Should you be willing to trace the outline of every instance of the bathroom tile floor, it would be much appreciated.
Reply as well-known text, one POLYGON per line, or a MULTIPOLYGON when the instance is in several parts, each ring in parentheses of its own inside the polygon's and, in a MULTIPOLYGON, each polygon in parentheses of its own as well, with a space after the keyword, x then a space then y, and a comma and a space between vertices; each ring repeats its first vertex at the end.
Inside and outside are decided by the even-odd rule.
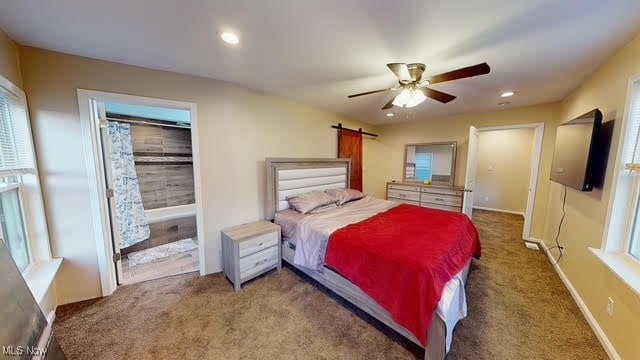
POLYGON ((198 248, 197 248, 163 257, 143 264, 132 265, 126 257, 122 261, 122 277, 121 282, 123 285, 136 283, 149 280, 196 271, 199 271, 199 261, 198 248))

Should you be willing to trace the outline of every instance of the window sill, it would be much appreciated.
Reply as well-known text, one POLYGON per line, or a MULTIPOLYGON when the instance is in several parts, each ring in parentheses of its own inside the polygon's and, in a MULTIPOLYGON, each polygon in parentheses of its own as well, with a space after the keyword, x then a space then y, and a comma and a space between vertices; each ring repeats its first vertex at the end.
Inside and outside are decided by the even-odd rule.
POLYGON ((54 280, 57 273, 62 263, 63 258, 55 258, 48 261, 44 261, 31 264, 23 274, 24 279, 38 304, 41 305, 42 301, 45 297, 54 280))
POLYGON ((616 252, 609 252, 594 248, 589 248, 589 250, 615 274, 629 287, 630 287, 635 294, 640 297, 640 264, 631 259, 628 255, 616 252))

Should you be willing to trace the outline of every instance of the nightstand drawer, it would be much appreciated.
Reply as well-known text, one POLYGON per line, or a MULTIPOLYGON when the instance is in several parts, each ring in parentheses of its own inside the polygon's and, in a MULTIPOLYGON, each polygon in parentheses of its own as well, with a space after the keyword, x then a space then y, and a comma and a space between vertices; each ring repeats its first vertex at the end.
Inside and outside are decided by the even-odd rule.
POLYGON ((257 236, 255 238, 243 241, 239 243, 239 257, 242 258, 267 248, 278 244, 279 237, 277 231, 257 236))
POLYGON ((279 254, 277 245, 261 251, 240 259, 239 269, 240 271, 240 277, 241 281, 256 273, 260 272, 265 269, 277 265, 279 254))

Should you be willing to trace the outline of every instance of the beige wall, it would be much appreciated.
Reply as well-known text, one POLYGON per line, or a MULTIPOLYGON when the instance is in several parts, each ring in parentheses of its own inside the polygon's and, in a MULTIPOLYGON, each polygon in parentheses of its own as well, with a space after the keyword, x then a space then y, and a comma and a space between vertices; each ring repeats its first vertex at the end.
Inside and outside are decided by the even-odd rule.
POLYGON ((22 88, 22 82, 19 62, 18 49, 14 41, 9 38, 1 29, 0 31, 0 74, 17 86, 22 88))
MULTIPOLYGON (((220 230, 225 227, 262 218, 265 189, 264 157, 336 157, 337 134, 329 125, 341 122, 347 126, 360 127, 369 131, 375 130, 365 124, 356 123, 323 111, 220 81, 146 69, 62 54, 29 47, 20 47, 25 90, 28 96, 48 218, 53 255, 66 258, 57 282, 60 304, 100 296, 100 285, 95 242, 91 225, 89 192, 76 90, 81 88, 192 102, 197 103, 200 161, 202 180, 202 203, 204 211, 205 252, 212 255, 206 265, 206 272, 220 272, 220 230)), ((368 148, 371 140, 365 139, 364 162, 365 168, 370 160, 368 148)), ((369 188, 365 169, 365 192, 369 188)))
POLYGON ((372 162, 368 165, 366 178, 370 191, 378 197, 385 197, 385 181, 402 180, 402 167, 404 144, 411 143, 457 141, 457 153, 455 179, 456 184, 462 186, 465 178, 469 129, 471 125, 478 127, 488 127, 518 124, 545 123, 543 146, 532 223, 532 237, 541 238, 543 234, 547 199, 548 180, 555 137, 555 124, 558 117, 559 105, 554 103, 542 105, 497 111, 458 115, 424 121, 393 124, 378 127, 381 136, 368 149, 370 158, 375 158, 377 162, 372 162))
POLYGON ((526 209, 535 130, 531 128, 519 129, 484 131, 479 133, 478 162, 474 192, 474 206, 524 213, 526 209))
MULTIPOLYGON (((640 298, 625 285, 589 251, 588 247, 600 248, 602 242, 607 209, 611 197, 610 193, 613 177, 613 168, 620 136, 620 126, 626 102, 628 84, 631 77, 640 76, 640 35, 619 51, 562 102, 560 109, 559 122, 563 122, 597 107, 604 113, 604 120, 616 120, 614 133, 603 192, 581 193, 569 188, 566 207, 567 214, 559 240, 568 246, 560 264, 563 270, 578 292, 623 359, 637 359, 640 353, 640 298), (615 311, 611 317, 605 312, 608 296, 615 300, 615 311)), ((547 218, 544 238, 550 245, 554 238, 561 215, 561 186, 551 182, 547 218)))

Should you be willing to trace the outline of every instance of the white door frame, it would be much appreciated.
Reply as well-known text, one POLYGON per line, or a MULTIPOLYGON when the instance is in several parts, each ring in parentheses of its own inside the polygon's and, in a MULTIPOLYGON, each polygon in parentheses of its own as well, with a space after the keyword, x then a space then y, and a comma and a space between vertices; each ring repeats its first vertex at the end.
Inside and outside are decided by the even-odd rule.
POLYGON ((465 180, 463 197, 462 202, 462 212, 468 216, 471 220, 473 209, 474 195, 473 190, 475 186, 475 181, 477 169, 479 136, 479 131, 475 126, 470 126, 469 133, 466 170, 465 173, 465 180))
POLYGON ((117 287, 116 268, 112 258, 114 251, 111 239, 110 221, 107 198, 105 194, 106 188, 102 154, 102 146, 100 136, 100 125, 94 110, 95 102, 114 102, 179 109, 190 111, 191 121, 191 133, 196 214, 200 274, 204 275, 205 265, 203 211, 201 199, 201 183, 197 112, 197 105, 193 103, 99 91, 81 89, 77 89, 77 93, 84 146, 83 148, 89 185, 91 204, 91 214, 93 221, 93 232, 96 245, 102 292, 102 296, 109 296, 117 287))
MULTIPOLYGON (((544 134, 544 123, 528 123, 526 124, 518 124, 501 126, 477 128, 478 132, 520 129, 534 129, 534 148, 532 152, 529 185, 526 210, 524 216, 523 239, 529 241, 535 240, 531 238, 531 226, 538 178, 540 161, 542 153, 542 145, 544 134)), ((477 165, 472 171, 477 172, 477 165)))

